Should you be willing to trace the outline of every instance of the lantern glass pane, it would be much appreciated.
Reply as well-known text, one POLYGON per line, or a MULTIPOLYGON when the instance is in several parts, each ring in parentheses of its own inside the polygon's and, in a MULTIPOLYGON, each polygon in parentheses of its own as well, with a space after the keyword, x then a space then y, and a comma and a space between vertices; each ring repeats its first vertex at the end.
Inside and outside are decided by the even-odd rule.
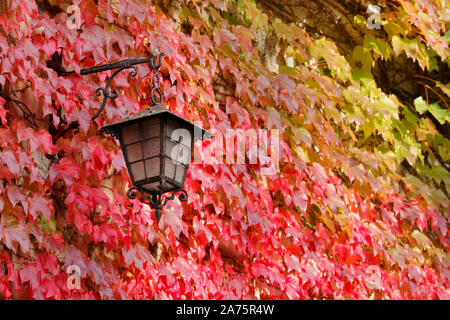
POLYGON ((165 163, 165 174, 167 178, 173 179, 181 185, 183 184, 187 168, 187 167, 181 164, 176 164, 175 162, 168 158, 166 158, 165 163))
POLYGON ((176 181, 181 184, 184 182, 183 180, 185 176, 185 173, 187 168, 185 166, 181 165, 177 165, 176 167, 175 178, 176 181))
POLYGON ((143 121, 141 125, 143 133, 142 139, 146 139, 153 138, 161 136, 160 135, 160 119, 159 117, 157 118, 153 118, 143 121))
POLYGON ((138 162, 130 164, 131 171, 133 175, 134 179, 134 181, 137 181, 145 179, 145 172, 144 163, 145 162, 142 161, 138 162))
POLYGON ((175 164, 171 159, 167 158, 165 158, 165 175, 167 178, 174 179, 175 173, 175 164))
POLYGON ((144 158, 147 158, 156 156, 160 154, 160 139, 156 138, 152 138, 154 139, 147 140, 143 142, 143 152, 144 158))
POLYGON ((134 162, 142 159, 142 147, 141 143, 137 143, 135 144, 129 145, 126 147, 128 159, 129 162, 134 162))
POLYGON ((159 176, 160 170, 160 159, 159 157, 155 157, 147 160, 145 160, 145 166, 147 178, 156 177, 154 176, 159 176))
POLYGON ((135 122, 135 123, 125 126, 122 129, 122 138, 125 145, 131 144, 140 141, 140 132, 139 123, 135 122))

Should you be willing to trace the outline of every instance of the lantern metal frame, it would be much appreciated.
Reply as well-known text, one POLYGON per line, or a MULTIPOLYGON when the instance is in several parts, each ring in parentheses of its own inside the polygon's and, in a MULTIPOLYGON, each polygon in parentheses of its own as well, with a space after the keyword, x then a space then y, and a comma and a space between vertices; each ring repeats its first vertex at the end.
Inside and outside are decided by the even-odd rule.
MULTIPOLYGON (((119 94, 117 90, 110 88, 112 81, 117 74, 126 69, 131 69, 130 76, 136 77, 138 73, 136 65, 146 63, 150 65, 150 71, 144 76, 138 79, 135 86, 136 93, 141 100, 146 100, 151 99, 153 105, 148 109, 142 111, 135 115, 111 125, 106 125, 99 132, 107 133, 119 140, 126 160, 127 169, 133 184, 128 190, 127 194, 130 199, 136 199, 139 193, 143 202, 148 204, 151 208, 155 209, 155 219, 159 222, 163 208, 170 200, 174 200, 177 193, 179 201, 187 201, 188 197, 187 191, 178 184, 171 183, 176 189, 171 189, 167 191, 166 180, 163 174, 162 166, 159 172, 159 181, 158 191, 152 192, 135 184, 135 180, 128 159, 127 151, 122 139, 121 134, 114 128, 119 124, 126 124, 135 122, 153 113, 164 113, 160 119, 160 126, 161 130, 160 134, 161 144, 165 143, 166 136, 162 129, 167 125, 163 125, 162 121, 166 121, 170 118, 183 121, 196 128, 201 130, 201 137, 196 136, 192 137, 191 146, 191 155, 194 142, 199 138, 203 139, 206 136, 211 137, 210 133, 203 129, 198 127, 186 120, 161 107, 163 100, 163 95, 159 89, 161 80, 159 72, 164 54, 155 50, 151 57, 147 58, 137 58, 127 59, 112 63, 100 65, 80 70, 80 75, 86 75, 111 70, 115 70, 108 79, 104 88, 99 87, 96 91, 97 96, 103 95, 103 100, 100 108, 92 118, 92 122, 101 114, 105 107, 108 99, 116 99, 119 94), (141 81, 149 76, 153 72, 151 89, 149 98, 145 98, 139 93, 138 86, 141 81)), ((182 181, 183 184, 189 167, 189 162, 186 167, 182 181)), ((160 152, 160 162, 163 156, 164 147, 160 152)), ((142 143, 142 137, 139 141, 142 143)))

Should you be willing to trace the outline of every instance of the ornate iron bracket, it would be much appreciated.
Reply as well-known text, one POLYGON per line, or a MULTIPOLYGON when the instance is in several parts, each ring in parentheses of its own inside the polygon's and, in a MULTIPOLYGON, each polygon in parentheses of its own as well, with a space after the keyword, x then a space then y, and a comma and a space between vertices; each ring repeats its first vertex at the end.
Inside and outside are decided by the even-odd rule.
POLYGON ((162 209, 167 203, 170 200, 174 200, 177 193, 182 192, 178 195, 179 201, 187 201, 188 197, 188 193, 183 189, 179 189, 171 192, 171 195, 165 197, 164 202, 162 202, 162 194, 160 193, 156 194, 148 195, 140 188, 136 186, 133 186, 128 190, 127 194, 130 199, 135 199, 139 191, 143 202, 145 202, 151 206, 155 211, 155 217, 158 223, 161 217, 162 209))
POLYGON ((162 64, 162 57, 165 53, 159 53, 159 51, 155 50, 151 58, 139 58, 127 59, 112 63, 91 67, 92 68, 81 69, 80 74, 82 75, 86 75, 99 72, 116 69, 108 80, 104 88, 99 88, 95 91, 97 96, 103 95, 103 101, 101 107, 92 118, 93 121, 99 116, 104 109, 109 98, 110 99, 116 99, 119 95, 117 90, 113 89, 110 89, 111 82, 117 74, 126 69, 133 69, 129 74, 134 77, 138 74, 136 65, 144 63, 150 63, 151 71, 137 80, 135 88, 136 92, 140 99, 145 100, 151 99, 154 106, 161 106, 163 100, 163 96, 159 89, 160 85, 160 79, 159 70, 162 64), (149 98, 145 98, 139 94, 138 86, 141 81, 149 76, 153 71, 152 82, 152 86, 149 98))

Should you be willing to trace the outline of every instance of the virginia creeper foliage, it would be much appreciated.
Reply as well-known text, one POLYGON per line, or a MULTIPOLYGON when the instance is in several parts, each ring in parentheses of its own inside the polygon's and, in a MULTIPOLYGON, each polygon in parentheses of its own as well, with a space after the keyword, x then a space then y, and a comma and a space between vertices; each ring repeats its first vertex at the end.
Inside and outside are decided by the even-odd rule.
MULTIPOLYGON (((358 17, 365 31, 364 44, 355 47, 353 58, 342 57, 332 40, 313 37, 300 27, 264 14, 252 0, 226 1, 221 0, 183 1, 176 19, 148 0, 93 0, 55 1, 13 0, 0 17, 0 267, 0 299, 450 299, 448 212, 450 140, 438 131, 430 117, 447 126, 450 120, 448 105, 449 83, 438 83, 443 100, 435 102, 419 96, 414 102, 416 110, 407 109, 394 95, 381 91, 370 72, 375 61, 405 54, 427 71, 438 70, 437 60, 449 65, 449 16, 443 0, 400 0, 383 18, 384 39, 364 26, 365 20, 358 17), (189 120, 201 122, 206 130, 247 129, 278 129, 280 133, 279 170, 276 175, 263 175, 261 164, 192 164, 185 185, 190 197, 187 203, 169 201, 158 226, 152 208, 125 195, 130 181, 117 140, 99 133, 99 128, 148 107, 133 91, 137 80, 124 70, 113 80, 121 96, 109 102, 103 114, 91 123, 91 119, 101 104, 94 90, 104 84, 111 71, 80 77, 80 69, 132 57, 147 57, 157 48, 164 53, 161 84, 166 108, 189 120), (284 44, 284 56, 294 63, 281 63, 276 73, 261 62, 256 44, 259 33, 269 33, 284 44), (80 268, 80 288, 69 288, 67 269, 74 264, 80 268), (70 27, 69 5, 79 6, 78 27, 70 27)), ((138 65, 140 76, 148 72, 148 66, 138 65)))

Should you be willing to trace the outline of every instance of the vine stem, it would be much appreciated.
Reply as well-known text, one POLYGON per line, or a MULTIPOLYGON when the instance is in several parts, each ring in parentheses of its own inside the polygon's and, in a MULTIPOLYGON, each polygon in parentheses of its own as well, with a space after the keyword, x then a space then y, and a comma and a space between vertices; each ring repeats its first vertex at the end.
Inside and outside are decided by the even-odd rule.
POLYGON ((450 111, 450 109, 447 103, 440 94, 428 85, 420 81, 417 82, 421 84, 425 87, 429 89, 438 96, 445 105, 446 105, 447 109, 449 109, 450 111))

